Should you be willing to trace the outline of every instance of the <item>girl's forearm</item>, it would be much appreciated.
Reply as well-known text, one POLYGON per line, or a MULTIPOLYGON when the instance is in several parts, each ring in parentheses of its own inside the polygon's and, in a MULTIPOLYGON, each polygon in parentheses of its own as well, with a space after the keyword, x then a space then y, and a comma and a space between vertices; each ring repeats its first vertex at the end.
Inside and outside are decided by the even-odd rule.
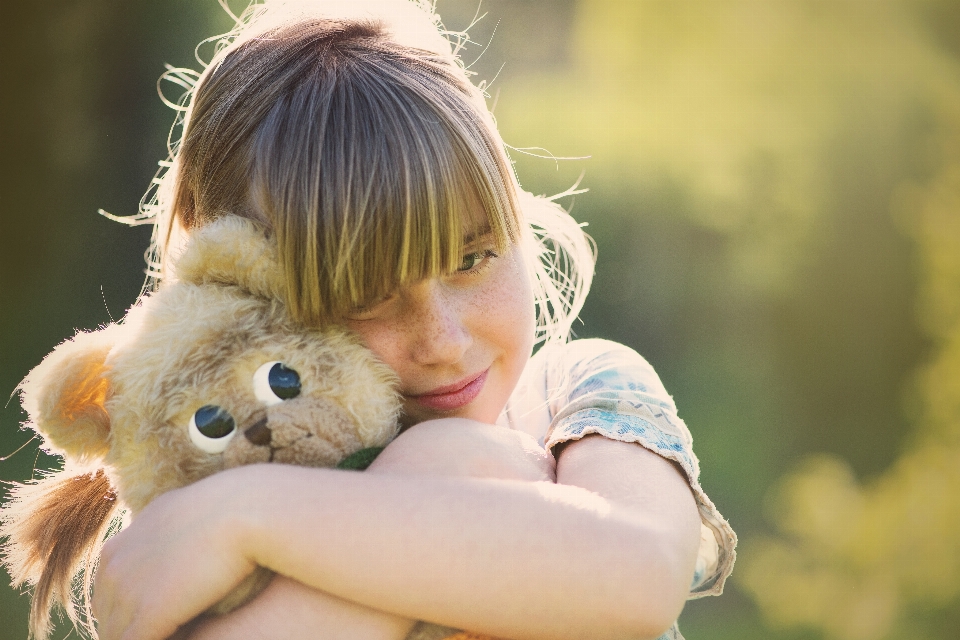
MULTIPOLYGON (((687 483, 670 463, 638 446, 591 436, 568 446, 558 460, 554 485, 552 463, 528 448, 514 457, 495 455, 496 465, 485 462, 501 448, 517 449, 503 430, 463 427, 447 431, 463 455, 407 456, 424 449, 423 438, 437 445, 439 424, 402 434, 367 473, 270 465, 242 467, 221 473, 156 498, 118 537, 104 545, 92 602, 102 640, 162 640, 224 596, 258 563, 324 593, 401 617, 431 621, 506 638, 655 638, 677 617, 687 594, 699 545, 699 514, 687 483)), ((273 613, 284 612, 284 601, 275 599, 273 613)))
POLYGON ((307 587, 289 578, 277 576, 263 593, 242 608, 228 615, 206 618, 180 635, 191 640, 292 640, 308 637, 314 640, 404 640, 413 627, 414 621, 374 610, 307 587))
POLYGON ((355 473, 259 465, 227 473, 243 474, 247 509, 241 517, 240 546, 249 559, 314 588, 388 612, 512 638, 656 637, 677 615, 676 584, 688 579, 689 556, 677 551, 675 532, 653 517, 577 487, 513 481, 355 473))

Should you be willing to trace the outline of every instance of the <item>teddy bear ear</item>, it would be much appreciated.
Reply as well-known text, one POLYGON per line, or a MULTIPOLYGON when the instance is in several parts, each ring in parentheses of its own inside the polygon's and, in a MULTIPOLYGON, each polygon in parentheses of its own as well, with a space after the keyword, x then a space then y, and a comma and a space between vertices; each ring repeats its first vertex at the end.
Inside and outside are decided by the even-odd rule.
POLYGON ((176 279, 194 284, 224 284, 238 286, 257 296, 278 300, 284 299, 286 285, 277 255, 276 244, 261 227, 250 220, 233 215, 225 215, 192 232, 181 255, 174 260, 173 267, 176 279))
POLYGON ((108 450, 110 419, 105 406, 111 392, 106 360, 122 327, 117 324, 98 331, 78 334, 60 345, 32 370, 19 386, 22 405, 30 417, 30 426, 47 439, 46 448, 81 463, 87 463, 103 458, 108 450))

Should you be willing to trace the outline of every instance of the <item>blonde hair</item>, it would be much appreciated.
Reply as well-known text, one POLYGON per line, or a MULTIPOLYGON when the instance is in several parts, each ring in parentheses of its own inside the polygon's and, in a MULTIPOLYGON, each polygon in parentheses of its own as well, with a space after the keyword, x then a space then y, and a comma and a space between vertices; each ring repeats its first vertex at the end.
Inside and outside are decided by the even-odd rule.
POLYGON ((587 294, 593 272, 593 245, 577 223, 553 201, 522 192, 482 92, 472 84, 456 53, 466 34, 456 34, 451 44, 428 3, 421 0, 377 0, 375 14, 356 11, 365 2, 300 1, 253 4, 237 21, 237 28, 217 40, 217 52, 202 74, 171 68, 165 76, 188 88, 181 102, 183 135, 144 201, 133 223, 150 221, 156 225, 150 261, 153 287, 165 276, 165 262, 179 234, 230 213, 253 219, 276 240, 286 279, 286 306, 295 320, 320 327, 408 282, 452 272, 461 262, 465 234, 489 232, 498 250, 521 243, 528 257, 538 309, 538 339, 565 341, 587 294))

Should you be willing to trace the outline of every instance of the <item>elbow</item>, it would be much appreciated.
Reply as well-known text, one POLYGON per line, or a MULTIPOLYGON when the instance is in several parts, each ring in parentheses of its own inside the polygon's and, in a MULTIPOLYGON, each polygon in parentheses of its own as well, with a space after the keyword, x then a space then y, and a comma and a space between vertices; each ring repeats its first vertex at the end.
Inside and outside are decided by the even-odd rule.
POLYGON ((529 635, 514 634, 509 637, 581 640, 587 638, 598 640, 654 640, 664 634, 677 620, 687 599, 696 561, 699 536, 693 541, 686 535, 679 535, 675 527, 647 524, 638 527, 636 521, 614 518, 602 532, 593 531, 567 564, 564 579, 552 583, 558 590, 555 597, 544 602, 544 612, 549 611, 549 615, 535 617, 548 623, 531 629, 529 635))
POLYGON ((660 588, 646 590, 643 600, 632 599, 632 606, 627 606, 630 610, 624 614, 618 629, 612 629, 609 638, 641 640, 654 640, 660 637, 672 627, 679 617, 687 599, 689 588, 679 589, 675 586, 679 583, 668 584, 668 580, 655 579, 651 582, 660 588))
POLYGON ((588 637, 594 640, 654 640, 661 637, 677 620, 687 598, 694 564, 683 561, 682 555, 659 545, 647 545, 642 553, 626 553, 608 554, 592 567, 581 566, 580 578, 568 583, 555 583, 561 588, 558 597, 545 603, 544 612, 549 611, 549 616, 533 616, 546 623, 527 629, 527 634, 508 635, 503 629, 487 629, 488 633, 499 636, 543 640, 581 640, 588 637), (557 601, 567 605, 557 609, 557 601))
POLYGON ((614 640, 656 640, 669 630, 676 621, 683 605, 678 605, 672 600, 664 604, 649 600, 645 603, 629 602, 625 601, 620 603, 621 607, 630 609, 630 611, 619 610, 612 613, 596 628, 570 637, 580 639, 585 637, 614 640))
POLYGON ((651 640, 658 638, 676 622, 688 598, 697 556, 697 546, 684 539, 678 541, 677 536, 663 532, 638 550, 625 564, 634 578, 620 582, 631 585, 624 598, 620 600, 620 628, 612 632, 609 637, 651 640))

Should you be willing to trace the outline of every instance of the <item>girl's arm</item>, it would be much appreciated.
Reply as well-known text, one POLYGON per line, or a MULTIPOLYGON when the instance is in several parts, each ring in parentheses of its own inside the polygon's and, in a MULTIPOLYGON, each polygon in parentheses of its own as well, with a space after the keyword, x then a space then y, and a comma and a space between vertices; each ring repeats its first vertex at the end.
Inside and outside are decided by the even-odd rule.
MULTIPOLYGON (((119 539, 106 545, 97 580, 95 603, 103 638, 164 638, 227 592, 258 563, 311 587, 403 617, 419 618, 508 638, 654 638, 673 622, 683 605, 693 572, 699 536, 699 517, 687 483, 669 462, 635 445, 590 437, 566 447, 557 468, 558 483, 389 472, 387 461, 379 473, 355 473, 265 465, 230 470, 158 498, 119 539)), ((474 448, 519 447, 495 441, 506 428, 442 420, 415 426, 388 448, 401 458, 405 447, 427 461, 462 452, 466 465, 474 448)))
MULTIPOLYGON (((317 640, 400 640, 408 636, 416 621, 386 613, 341 599, 279 575, 260 596, 239 610, 230 614, 206 619, 182 629, 178 640, 243 640, 297 638, 308 636, 317 640)), ((555 480, 555 462, 533 439, 521 433, 481 425, 483 438, 472 438, 469 449, 457 455, 448 448, 443 452, 429 451, 444 439, 441 434, 427 426, 418 428, 413 436, 405 435, 377 458, 368 472, 407 473, 437 475, 452 477, 484 477, 532 481, 555 480), (433 446, 418 448, 425 439, 430 439, 433 446)), ((464 421, 456 425, 470 428, 478 427, 464 421)), ((446 421, 445 428, 458 423, 446 421)))
POLYGON ((277 576, 263 593, 251 602, 231 614, 205 619, 198 625, 183 630, 182 637, 194 640, 276 640, 308 638, 316 640, 401 640, 407 636, 414 625, 414 621, 350 602, 309 587, 284 576, 277 576))

